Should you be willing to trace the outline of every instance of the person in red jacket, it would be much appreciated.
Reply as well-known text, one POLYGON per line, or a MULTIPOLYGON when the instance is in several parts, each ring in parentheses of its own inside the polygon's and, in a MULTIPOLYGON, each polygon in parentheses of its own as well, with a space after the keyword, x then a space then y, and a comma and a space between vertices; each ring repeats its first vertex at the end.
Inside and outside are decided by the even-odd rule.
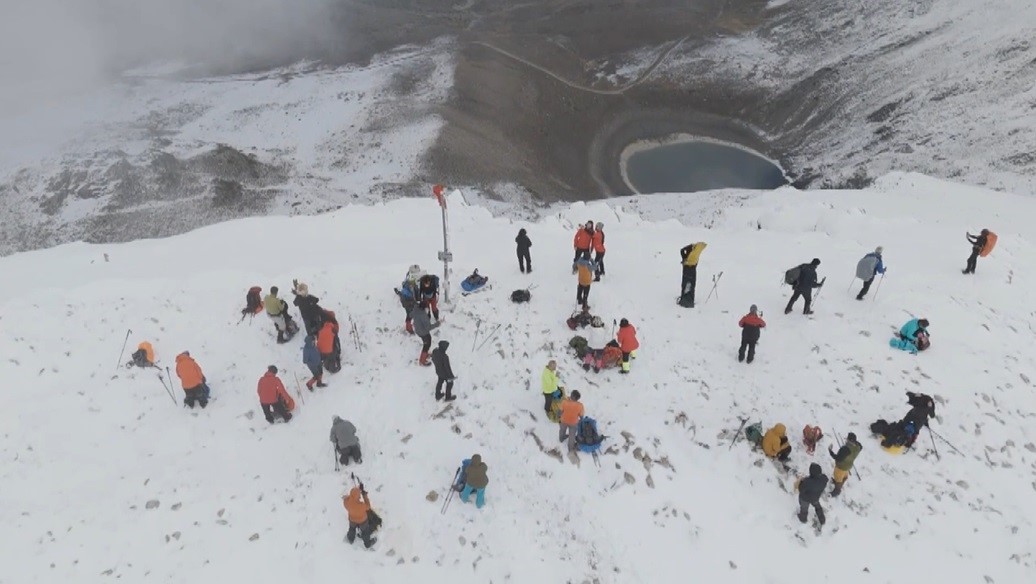
POLYGON ((741 318, 738 324, 742 329, 741 342, 738 354, 738 361, 742 362, 746 360, 746 348, 747 350, 747 363, 752 363, 754 359, 756 344, 760 338, 761 330, 766 324, 759 314, 757 306, 753 304, 750 308, 750 312, 741 318))
POLYGON ((591 251, 594 233, 594 225, 593 221, 589 221, 576 231, 573 242, 575 252, 572 269, 574 274, 576 271, 576 262, 581 258, 591 261, 591 251))
POLYGON ((596 264, 595 281, 599 283, 601 276, 605 275, 605 269, 603 259, 606 250, 605 245, 605 235, 603 231, 603 222, 596 223, 592 239, 592 244, 595 255, 594 263, 596 264))
POLYGON ((294 402, 277 376, 278 370, 276 366, 270 365, 266 374, 258 382, 258 393, 262 409, 267 421, 272 425, 275 421, 274 413, 280 416, 288 423, 292 417, 290 410, 294 407, 294 402))
POLYGON ((637 340, 635 327, 629 323, 629 321, 624 317, 620 322, 618 331, 616 337, 619 347, 622 352, 622 363, 620 373, 624 374, 628 374, 630 370, 630 359, 636 359, 636 352, 639 347, 639 341, 637 340))

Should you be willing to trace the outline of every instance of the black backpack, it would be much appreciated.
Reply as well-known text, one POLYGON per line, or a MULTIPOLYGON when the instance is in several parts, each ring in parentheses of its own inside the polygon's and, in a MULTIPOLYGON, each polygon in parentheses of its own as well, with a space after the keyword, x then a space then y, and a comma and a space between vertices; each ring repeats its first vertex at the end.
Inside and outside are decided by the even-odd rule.
POLYGON ((794 285, 799 279, 801 272, 801 270, 804 264, 799 265, 786 271, 784 278, 785 283, 789 285, 794 285))
POLYGON ((531 298, 531 294, 529 290, 523 289, 512 291, 511 298, 512 302, 519 303, 528 302, 531 298))

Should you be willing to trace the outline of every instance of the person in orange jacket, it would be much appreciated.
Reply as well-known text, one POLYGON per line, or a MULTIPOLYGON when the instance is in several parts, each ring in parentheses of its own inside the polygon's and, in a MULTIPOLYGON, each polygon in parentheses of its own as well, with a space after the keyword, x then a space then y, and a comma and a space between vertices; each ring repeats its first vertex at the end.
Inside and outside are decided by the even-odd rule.
POLYGON ((584 259, 590 262, 594 231, 594 221, 587 221, 585 225, 581 226, 576 232, 574 236, 573 244, 575 251, 573 262, 573 273, 576 273, 576 262, 580 259, 584 259))
POLYGON ((282 382, 277 376, 278 370, 276 366, 270 365, 266 373, 259 379, 257 391, 265 418, 272 425, 275 421, 274 413, 280 416, 288 423, 292 418, 290 411, 294 406, 294 401, 287 392, 282 382))
POLYGON ((184 351, 176 357, 176 373, 180 380, 185 394, 184 405, 193 409, 196 402, 204 409, 207 405, 210 393, 205 377, 200 367, 190 355, 188 351, 184 351))
POLYGON ((616 335, 616 339, 622 352, 622 363, 620 373, 624 374, 628 374, 630 370, 630 359, 636 359, 636 352, 639 347, 639 341, 637 340, 635 327, 629 323, 628 319, 622 318, 619 324, 619 329, 616 335))
POLYGON ((746 358, 746 348, 747 350, 747 363, 752 364, 755 354, 755 348, 761 334, 761 329, 765 328, 766 324, 759 314, 757 306, 752 304, 749 313, 742 317, 737 325, 742 328, 741 341, 740 347, 738 353, 738 361, 743 362, 746 358))
POLYGON ((561 406, 561 415, 559 421, 559 442, 567 442, 568 451, 573 452, 576 450, 576 437, 578 424, 580 419, 584 413, 584 408, 583 404, 579 402, 581 395, 578 390, 574 390, 569 397, 564 399, 561 406))
POLYGON ((595 253, 594 264, 596 265, 594 282, 600 282, 601 276, 605 275, 605 267, 603 261, 605 254, 605 236, 602 222, 597 222, 594 231, 592 238, 592 245, 595 253))
POLYGON ((372 537, 373 530, 370 520, 370 516, 372 512, 370 502, 366 492, 359 485, 352 488, 347 496, 343 497, 343 505, 348 513, 349 527, 346 540, 352 545, 358 530, 365 547, 369 549, 377 540, 372 537))

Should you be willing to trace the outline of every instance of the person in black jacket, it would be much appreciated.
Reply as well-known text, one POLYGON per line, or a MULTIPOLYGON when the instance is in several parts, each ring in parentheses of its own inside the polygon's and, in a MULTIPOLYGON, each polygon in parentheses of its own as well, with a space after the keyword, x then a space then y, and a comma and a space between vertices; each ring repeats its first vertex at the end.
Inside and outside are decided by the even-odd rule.
POLYGON ((318 304, 319 298, 309 295, 308 290, 308 286, 304 283, 300 283, 294 279, 292 292, 295 296, 293 303, 299 310, 308 336, 317 334, 322 326, 324 321, 324 311, 318 304))
POLYGON ((964 274, 974 274, 976 269, 977 259, 987 243, 989 233, 988 229, 982 229, 978 236, 974 236, 966 232, 966 238, 968 242, 972 244, 972 252, 967 261, 966 268, 961 272, 964 274))
POLYGON ((531 273, 532 269, 530 250, 532 243, 527 234, 526 229, 522 228, 515 239, 516 245, 516 252, 520 269, 522 273, 531 273))
POLYGON ((452 390, 455 378, 447 351, 449 344, 447 341, 443 340, 438 343, 438 347, 431 352, 431 360, 438 378, 436 385, 435 396, 436 402, 444 399, 448 402, 452 401, 456 398, 452 394, 452 390), (444 383, 446 387, 444 395, 442 390, 444 383))
POLYGON ((808 315, 813 313, 811 309, 812 297, 812 289, 823 287, 823 282, 818 282, 818 277, 816 271, 821 262, 818 258, 814 258, 811 263, 799 265, 799 275, 794 284, 794 292, 785 309, 785 315, 791 312, 794 304, 800 296, 805 299, 804 314, 808 315))
POLYGON ((913 423, 915 431, 907 440, 906 446, 910 448, 919 435, 923 427, 928 426, 930 419, 935 417, 935 407, 933 398, 925 394, 918 394, 911 392, 907 392, 908 402, 912 407, 902 420, 900 424, 904 426, 908 423, 913 423))
POLYGON ((807 522, 809 505, 813 505, 818 521, 821 526, 825 524, 826 520, 824 512, 819 503, 820 498, 825 491, 829 478, 823 474, 821 466, 816 463, 811 463, 808 477, 800 479, 797 486, 799 493, 799 508, 798 519, 803 523, 807 522))

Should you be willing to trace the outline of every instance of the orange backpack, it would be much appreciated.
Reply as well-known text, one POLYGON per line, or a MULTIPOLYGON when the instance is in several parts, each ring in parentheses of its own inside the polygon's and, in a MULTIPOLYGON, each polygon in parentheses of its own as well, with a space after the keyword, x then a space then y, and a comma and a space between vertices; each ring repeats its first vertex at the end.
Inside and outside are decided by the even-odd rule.
POLYGON ((993 232, 989 231, 986 237, 986 244, 980 252, 980 257, 987 257, 991 253, 995 246, 997 242, 998 236, 993 232))

